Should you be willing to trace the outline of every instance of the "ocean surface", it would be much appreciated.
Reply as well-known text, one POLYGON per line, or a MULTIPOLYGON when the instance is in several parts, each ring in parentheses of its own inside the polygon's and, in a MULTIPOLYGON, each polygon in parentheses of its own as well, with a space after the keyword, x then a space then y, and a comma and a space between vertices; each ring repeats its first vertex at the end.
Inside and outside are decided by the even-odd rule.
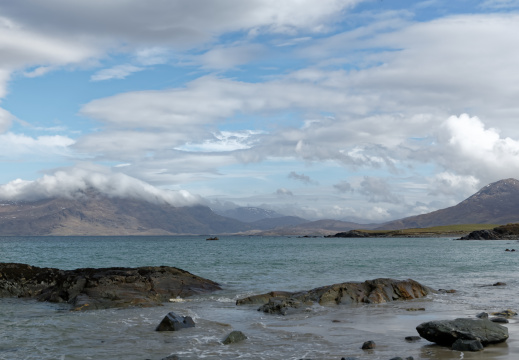
POLYGON ((88 267, 129 267, 165 265, 177 267, 220 283, 224 290, 212 294, 193 297, 179 303, 171 302, 159 307, 71 312, 67 306, 14 298, 0 299, 0 359, 77 360, 92 359, 159 360, 175 353, 182 359, 340 359, 348 356, 363 359, 389 359, 397 356, 421 359, 519 359, 519 325, 514 318, 507 325, 511 336, 506 343, 488 347, 480 353, 462 353, 437 346, 425 340, 411 343, 404 340, 406 336, 417 335, 416 326, 425 321, 474 316, 482 311, 491 312, 508 309, 519 310, 519 241, 455 241, 451 238, 382 238, 354 239, 275 237, 222 237, 217 241, 206 241, 204 237, 165 237, 0 237, 0 262, 18 262, 36 266, 69 269, 88 267), (456 289, 455 294, 434 294, 424 299, 373 305, 312 307, 285 316, 271 315, 256 311, 256 306, 235 306, 236 299, 273 290, 304 290, 346 281, 362 281, 382 277, 400 279, 410 278, 435 289, 456 289), (194 318, 196 327, 176 332, 155 332, 155 327, 169 311, 194 318), (240 330, 249 337, 245 342, 225 346, 220 342, 231 330, 240 330), (378 347, 371 351, 360 350, 362 342, 374 340, 378 347), (505 282, 507 286, 491 286, 497 282, 505 282), (516 248, 518 252, 505 252, 506 248, 516 248), (426 311, 409 311, 410 308, 422 308, 426 311))

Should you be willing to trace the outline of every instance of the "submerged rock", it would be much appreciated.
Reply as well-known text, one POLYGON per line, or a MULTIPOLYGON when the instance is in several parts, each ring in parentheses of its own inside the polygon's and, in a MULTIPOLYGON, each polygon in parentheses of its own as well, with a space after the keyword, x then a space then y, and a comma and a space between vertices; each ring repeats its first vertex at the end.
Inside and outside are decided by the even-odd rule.
POLYGON ((215 282, 202 278, 180 269, 166 266, 152 267, 124 268, 120 267, 95 269, 89 268, 70 270, 63 270, 52 268, 40 268, 24 264, 12 263, 0 263, 0 297, 11 297, 34 298, 38 300, 60 303, 69 303, 77 310, 138 306, 145 307, 159 305, 171 298, 184 297, 220 290, 220 286, 215 282))
POLYGON ((463 351, 472 351, 470 352, 482 351, 484 348, 480 341, 476 340, 467 340, 457 339, 453 344, 451 348, 452 350, 463 351))
POLYGON ((241 342, 247 339, 247 335, 246 337, 241 331, 233 331, 229 334, 228 334, 226 338, 224 339, 222 343, 226 345, 236 343, 241 342))
POLYGON ((286 312, 286 308, 296 308, 304 304, 318 303, 322 305, 354 304, 363 303, 382 303, 400 300, 409 300, 423 297, 436 291, 428 287, 424 286, 413 280, 399 280, 383 278, 361 282, 349 282, 337 284, 316 288, 308 291, 294 292, 295 293, 277 291, 264 294, 256 295, 237 300, 236 305, 269 305, 260 307, 261 311, 280 313, 286 312))
POLYGON ((453 320, 432 321, 421 324, 416 328, 420 336, 430 341, 443 346, 452 346, 454 342, 459 339, 464 340, 479 340, 484 347, 485 345, 503 342, 508 339, 508 329, 505 327, 487 320, 479 319, 460 318, 453 320))

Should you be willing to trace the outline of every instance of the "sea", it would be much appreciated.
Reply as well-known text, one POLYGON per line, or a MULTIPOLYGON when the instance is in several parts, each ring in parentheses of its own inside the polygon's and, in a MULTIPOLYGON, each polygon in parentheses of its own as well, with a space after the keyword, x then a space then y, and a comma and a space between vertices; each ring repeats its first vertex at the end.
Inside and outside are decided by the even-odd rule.
POLYGON ((188 298, 181 302, 168 302, 159 307, 98 310, 77 312, 64 305, 14 298, 0 298, 0 359, 69 360, 101 359, 160 360, 176 354, 180 359, 303 359, 322 360, 347 358, 388 360, 395 357, 422 359, 519 359, 519 323, 514 316, 507 325, 511 337, 506 342, 486 347, 484 351, 476 353, 453 351, 422 339, 414 342, 405 341, 406 336, 417 336, 416 326, 423 322, 464 317, 473 318, 480 312, 490 313, 510 309, 519 311, 519 241, 457 241, 452 238, 369 238, 365 239, 238 236, 222 236, 215 242, 200 236, 123 237, 0 237, 0 262, 12 262, 64 269, 91 267, 130 267, 166 265, 183 269, 221 284, 222 291, 188 298), (457 292, 432 294, 423 299, 375 304, 324 306, 315 304, 283 316, 258 312, 256 306, 235 306, 236 299, 275 290, 298 291, 342 282, 371 280, 377 278, 412 279, 435 289, 453 289, 457 292), (179 315, 192 317, 197 326, 175 332, 156 332, 155 328, 166 314, 172 311, 179 315), (223 346, 222 340, 233 330, 240 330, 248 337, 244 342, 223 346), (361 350, 362 343, 369 340, 376 342, 375 350, 361 350), (492 286, 498 282, 507 284, 502 286, 492 286))

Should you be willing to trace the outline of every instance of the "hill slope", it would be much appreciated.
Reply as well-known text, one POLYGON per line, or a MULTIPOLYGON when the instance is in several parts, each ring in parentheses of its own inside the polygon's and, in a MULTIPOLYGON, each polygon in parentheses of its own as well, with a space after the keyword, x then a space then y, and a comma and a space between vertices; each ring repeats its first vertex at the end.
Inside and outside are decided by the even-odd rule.
POLYGON ((393 230, 411 228, 419 228, 448 225, 461 224, 505 224, 515 222, 519 222, 519 181, 511 178, 492 183, 486 186, 470 197, 455 206, 420 215, 408 217, 403 219, 388 222, 377 228, 381 230, 393 230))
POLYGON ((133 199, 111 198, 99 195, 90 195, 79 200, 58 198, 23 203, 5 202, 0 205, 0 235, 100 235, 155 235, 178 234, 201 234, 230 233, 250 230, 250 226, 242 222, 215 214, 207 207, 203 206, 181 207, 175 207, 165 204, 160 205, 133 199))

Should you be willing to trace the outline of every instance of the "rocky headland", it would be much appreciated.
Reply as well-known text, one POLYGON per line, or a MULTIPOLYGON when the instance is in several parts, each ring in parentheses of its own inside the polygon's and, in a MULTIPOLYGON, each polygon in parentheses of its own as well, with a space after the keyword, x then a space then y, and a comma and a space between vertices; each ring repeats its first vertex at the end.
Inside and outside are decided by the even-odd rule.
POLYGON ((490 230, 481 230, 473 231, 467 235, 460 238, 457 240, 519 240, 519 223, 514 223, 496 227, 490 230))
POLYGON ((361 282, 348 282, 325 286, 306 291, 295 292, 275 291, 264 294, 256 295, 237 300, 236 305, 262 305, 258 310, 270 313, 286 314, 287 310, 301 307, 303 305, 309 305, 316 303, 323 305, 353 304, 366 303, 382 303, 400 300, 409 300, 423 297, 436 291, 411 279, 405 280, 398 280, 386 278, 380 278, 361 282))
POLYGON ((129 307, 134 306, 146 307, 159 305, 171 298, 182 298, 198 294, 213 292, 221 289, 219 284, 177 268, 165 266, 153 267, 124 268, 120 267, 93 269, 95 268, 86 268, 71 270, 62 270, 54 268, 43 268, 17 263, 0 263, 0 297, 34 298, 40 301, 46 301, 58 303, 68 303, 76 310, 80 310, 129 307))

